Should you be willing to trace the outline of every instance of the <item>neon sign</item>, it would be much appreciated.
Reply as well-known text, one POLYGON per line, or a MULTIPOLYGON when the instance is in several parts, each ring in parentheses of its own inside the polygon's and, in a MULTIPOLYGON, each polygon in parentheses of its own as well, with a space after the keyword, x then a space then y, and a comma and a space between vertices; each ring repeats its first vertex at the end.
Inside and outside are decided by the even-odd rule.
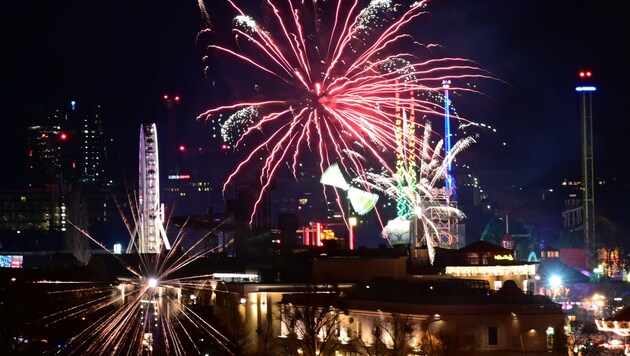
POLYGON ((9 268, 22 268, 23 266, 23 256, 19 255, 4 255, 0 256, 0 267, 9 268))
POLYGON ((453 196, 453 188, 442 187, 440 188, 432 188, 431 191, 431 195, 436 196, 445 196, 443 197, 449 196, 449 197, 453 196))
POLYGON ((170 180, 183 180, 190 179, 191 177, 190 175, 186 174, 182 174, 180 175, 169 175, 168 178, 170 180))
POLYGON ((502 260, 513 261, 514 259, 515 258, 511 255, 495 255, 494 258, 496 260, 502 260))

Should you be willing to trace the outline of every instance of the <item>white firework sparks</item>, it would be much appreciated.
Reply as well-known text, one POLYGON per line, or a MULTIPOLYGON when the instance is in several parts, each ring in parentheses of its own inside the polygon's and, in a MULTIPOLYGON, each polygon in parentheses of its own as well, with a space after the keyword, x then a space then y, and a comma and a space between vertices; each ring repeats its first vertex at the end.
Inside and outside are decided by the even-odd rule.
MULTIPOLYGON (((418 239, 418 242, 424 241, 427 246, 431 263, 433 263, 435 256, 435 248, 438 244, 438 238, 445 233, 439 229, 435 216, 442 218, 465 216, 462 211, 443 202, 439 199, 442 195, 436 185, 446 179, 448 166, 453 160, 457 154, 475 142, 472 137, 461 139, 454 145, 449 155, 445 157, 440 156, 443 144, 441 140, 433 147, 431 147, 431 125, 426 125, 417 164, 419 179, 414 183, 414 173, 405 170, 401 173, 395 173, 387 175, 366 172, 359 182, 366 186, 381 192, 395 200, 403 200, 411 209, 410 216, 402 217, 406 221, 416 221, 422 237, 418 239)), ((397 233, 390 228, 384 229, 383 236, 388 237, 397 233)))
POLYGON ((224 142, 233 147, 235 146, 237 141, 247 132, 247 128, 258 118, 258 108, 255 106, 250 106, 245 108, 237 110, 236 112, 229 116, 227 120, 221 124, 221 136, 224 142))
POLYGON ((187 247, 183 246, 184 234, 176 236, 172 249, 164 253, 130 255, 126 258, 113 254, 86 232, 70 222, 73 226, 117 260, 127 273, 115 272, 117 283, 107 282, 90 275, 93 280, 79 281, 65 281, 43 280, 32 282, 48 290, 47 295, 63 302, 53 306, 59 310, 38 319, 32 324, 40 325, 48 330, 58 329, 64 341, 54 353, 66 355, 101 354, 106 351, 108 355, 124 355, 157 354, 177 355, 204 354, 208 342, 200 343, 202 339, 210 341, 229 355, 237 355, 238 346, 208 322, 210 315, 200 313, 187 298, 191 295, 216 293, 212 284, 215 277, 213 273, 192 272, 194 263, 203 257, 226 246, 205 247, 209 233, 187 247), (70 331, 74 325, 82 325, 80 330, 70 331))

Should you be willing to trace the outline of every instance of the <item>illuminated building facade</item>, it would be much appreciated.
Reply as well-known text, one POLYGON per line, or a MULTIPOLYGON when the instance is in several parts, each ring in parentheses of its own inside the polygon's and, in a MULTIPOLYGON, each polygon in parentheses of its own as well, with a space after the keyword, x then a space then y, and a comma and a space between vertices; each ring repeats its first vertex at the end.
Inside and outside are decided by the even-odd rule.
POLYGON ((40 118, 38 124, 29 126, 27 130, 28 158, 29 184, 34 187, 51 184, 56 184, 60 186, 58 190, 61 195, 57 199, 61 204, 58 209, 66 209, 69 200, 80 200, 76 207, 86 213, 86 225, 105 224, 115 208, 108 190, 112 184, 107 175, 108 158, 105 134, 102 125, 102 109, 100 105, 92 106, 71 101, 67 106, 50 112, 40 118), (69 198, 71 194, 79 194, 80 198, 69 198))
POLYGON ((12 231, 18 233, 38 231, 41 232, 58 232, 65 231, 66 226, 65 211, 65 204, 60 200, 63 196, 59 185, 52 184, 48 184, 40 188, 29 188, 6 190, 0 192, 0 231, 12 231))
MULTIPOLYGON (((110 182, 106 175, 107 155, 106 142, 102 125, 101 106, 83 105, 72 101, 59 109, 45 111, 27 127, 27 163, 28 177, 23 186, 4 190, 1 195, 0 214, 3 218, 0 224, 0 230, 30 235, 34 242, 43 236, 58 235, 63 236, 65 246, 59 246, 61 250, 70 251, 83 262, 87 262, 87 243, 77 236, 79 232, 68 225, 70 220, 96 237, 100 237, 96 231, 100 228, 106 231, 110 216, 118 214, 109 190, 110 182)), ((25 244, 24 248, 32 250, 45 249, 41 244, 25 244)))
POLYGON ((60 125, 35 125, 28 128, 27 138, 29 147, 28 158, 28 168, 31 173, 29 177, 37 177, 39 181, 30 183, 51 182, 58 182, 61 177, 62 165, 61 143, 66 136, 62 133, 60 125))
MULTIPOLYGON (((40 231, 66 231, 66 219, 72 214, 81 214, 86 216, 85 225, 108 221, 108 209, 113 207, 107 188, 110 184, 106 174, 107 155, 106 142, 102 126, 101 106, 81 105, 74 101, 62 108, 48 112, 40 117, 37 124, 27 127, 27 136, 28 154, 27 161, 29 173, 27 183, 36 190, 42 187, 45 192, 55 192, 53 196, 46 193, 48 201, 43 205, 50 205, 50 212, 40 216, 49 221, 44 224, 35 223, 40 217, 33 219, 30 229, 39 230, 43 226, 47 226, 40 231), (83 195, 75 205, 77 212, 69 212, 69 201, 78 201, 73 195, 83 195)), ((23 197, 17 190, 15 196, 28 201, 42 195, 35 194, 31 197, 23 197)), ((35 216, 28 209, 19 216, 35 216)), ((73 221, 79 221, 78 217, 74 215, 73 221)), ((17 229, 23 231, 23 227, 17 229)))
MULTIPOLYGON (((302 330, 293 326, 300 322, 291 318, 290 310, 315 310, 319 308, 333 314, 338 313, 333 322, 327 323, 322 322, 317 335, 334 341, 327 343, 327 352, 333 352, 337 355, 353 355, 360 349, 371 354, 382 354, 386 348, 391 350, 395 342, 392 321, 398 316, 404 319, 405 335, 397 346, 408 350, 408 354, 440 354, 447 350, 460 354, 545 354, 554 349, 554 334, 563 332, 565 316, 560 306, 545 297, 530 295, 507 283, 500 291, 492 292, 486 281, 466 279, 429 277, 425 279, 381 279, 363 283, 338 283, 333 287, 325 282, 309 286, 299 283, 259 284, 230 284, 220 285, 221 289, 231 293, 217 293, 216 308, 223 308, 228 305, 238 305, 237 309, 247 329, 263 331, 272 328, 280 335, 274 333, 275 343, 281 347, 288 346, 293 332, 299 339, 306 338, 302 330), (219 303, 225 297, 234 298, 234 303, 219 303), (340 301, 345 308, 341 311, 335 311, 334 307, 340 301), (375 326, 384 332, 375 334, 375 326), (270 315, 282 315, 281 319, 270 315)), ((249 332, 242 342, 255 350, 261 340, 260 333, 249 332)))
POLYGON ((630 308, 626 307, 612 317, 604 319, 596 319, 595 322, 598 330, 613 334, 618 338, 612 338, 608 344, 602 345, 606 348, 620 348, 624 350, 624 355, 630 355, 630 344, 624 343, 624 342, 630 334, 630 308))
POLYGON ((65 107, 52 111, 41 118, 39 123, 28 127, 27 139, 28 149, 28 168, 31 173, 29 177, 37 179, 30 184, 53 183, 80 183, 86 185, 102 187, 110 185, 106 175, 107 155, 106 139, 102 126, 102 110, 100 106, 81 105, 74 100, 65 107))
POLYGON ((536 290, 537 286, 537 281, 535 277, 538 273, 538 264, 518 261, 514 250, 506 248, 483 241, 477 241, 454 252, 460 257, 445 266, 445 274, 460 278, 469 278, 482 279, 488 282, 491 288, 497 290, 501 288, 506 281, 510 280, 515 282, 519 288, 525 292, 532 292, 536 290))
POLYGON ((405 316, 409 354, 442 354, 447 350, 454 354, 544 354, 554 349, 553 334, 563 332, 564 315, 560 306, 547 298, 525 294, 511 283, 498 291, 492 293, 486 281, 452 278, 427 279, 390 281, 375 281, 358 286, 350 293, 345 303, 349 309, 347 323, 340 326, 347 329, 339 333, 347 336, 349 345, 354 338, 362 339, 361 345, 366 345, 373 353, 376 346, 391 348, 396 343, 393 324, 397 316, 405 316), (376 336, 372 331, 376 324, 385 330, 376 336))
POLYGON ((79 118, 81 127, 79 132, 80 146, 80 153, 82 156, 78 161, 78 167, 79 171, 78 178, 81 183, 99 186, 108 186, 110 183, 106 174, 107 171, 106 166, 108 157, 107 152, 106 138, 102 126, 102 115, 100 106, 97 106, 89 112, 80 113, 79 118))

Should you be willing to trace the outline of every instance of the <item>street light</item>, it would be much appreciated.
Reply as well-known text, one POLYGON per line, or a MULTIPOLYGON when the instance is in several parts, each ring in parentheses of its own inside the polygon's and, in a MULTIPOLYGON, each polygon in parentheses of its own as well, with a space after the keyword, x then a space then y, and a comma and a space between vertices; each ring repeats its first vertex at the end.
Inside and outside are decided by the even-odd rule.
POLYGON ((429 321, 427 325, 427 332, 429 337, 430 347, 430 352, 432 356, 434 353, 433 347, 432 336, 430 328, 432 323, 441 321, 440 315, 439 314, 435 314, 432 318, 434 320, 429 321))
POLYGON ((549 284, 552 288, 556 288, 561 286, 562 284, 562 278, 558 275, 552 275, 549 279, 549 284))
POLYGON ((535 333, 536 330, 533 328, 527 328, 529 329, 520 330, 519 333, 519 338, 521 347, 521 351, 522 355, 525 355, 524 345, 522 335, 525 332, 530 333, 535 333))
POLYGON ((354 228, 357 224, 358 222, 356 217, 349 217, 348 221, 349 227, 349 249, 352 250, 354 249, 354 228))

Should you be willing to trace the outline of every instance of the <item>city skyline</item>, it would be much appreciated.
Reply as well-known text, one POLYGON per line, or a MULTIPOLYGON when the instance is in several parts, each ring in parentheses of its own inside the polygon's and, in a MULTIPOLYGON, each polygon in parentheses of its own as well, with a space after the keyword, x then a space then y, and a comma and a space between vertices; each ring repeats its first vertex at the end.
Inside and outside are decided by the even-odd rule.
MULTIPOLYGON (((628 173, 618 161, 624 151, 615 144, 622 138, 621 87, 625 73, 619 55, 624 22, 615 20, 619 13, 614 8, 584 0, 569 6, 538 1, 505 4, 497 1, 474 4, 456 0, 428 2, 427 13, 417 21, 412 34, 419 42, 443 45, 437 51, 474 60, 499 80, 486 82, 478 89, 484 94, 452 99, 462 115, 497 128, 498 132, 481 138, 463 157, 472 170, 485 178, 501 177, 483 184, 513 184, 538 187, 544 184, 559 184, 561 175, 579 178, 580 158, 578 97, 574 90, 579 69, 592 69, 597 88, 594 107, 595 175, 628 173)), ((62 5, 42 4, 11 4, 2 22, 6 27, 5 74, 9 105, 3 106, 3 116, 13 118, 8 124, 10 130, 20 132, 26 120, 16 118, 34 113, 38 108, 75 100, 103 105, 105 125, 116 140, 119 150, 127 153, 129 167, 136 167, 137 134, 140 123, 158 121, 165 116, 161 100, 163 93, 178 93, 182 98, 177 119, 189 135, 205 125, 194 118, 217 101, 221 93, 204 77, 202 59, 204 50, 195 43, 195 37, 205 26, 196 3, 166 2, 153 6, 110 4, 91 9, 79 2, 62 5)), ((20 134, 11 134, 3 143, 3 151, 15 152, 22 144, 20 134)), ((17 153, 8 159, 11 168, 23 163, 17 153)), ((215 144, 208 136, 206 143, 215 144)))
MULTIPOLYGON (((483 138, 496 149, 504 149, 508 154, 478 160, 478 170, 516 173, 534 180, 548 170, 580 170, 578 98, 573 89, 578 82, 578 70, 592 69, 598 90, 595 96, 594 117, 596 174, 622 169, 614 164, 619 151, 609 138, 617 137, 622 127, 621 87, 625 75, 620 50, 623 22, 614 20, 618 13, 613 7, 584 0, 569 6, 539 2, 526 2, 469 4, 463 1, 429 1, 426 15, 415 21, 414 36, 419 42, 441 44, 444 54, 471 59, 494 75, 499 81, 482 83, 480 90, 485 96, 468 97, 457 103, 458 97, 452 99, 462 115, 497 128, 496 136, 483 138), (531 154, 515 156, 524 151, 531 154), (557 154, 547 155, 551 149, 557 154)), ((179 119, 195 131, 194 118, 216 101, 217 92, 204 78, 202 59, 203 49, 195 46, 195 35, 205 27, 196 3, 166 2, 155 6, 125 5, 123 11, 114 3, 89 10, 84 4, 77 2, 58 5, 41 3, 8 5, 3 22, 5 27, 4 92, 8 104, 3 107, 4 116, 17 118, 8 122, 9 128, 19 129, 24 120, 17 117, 33 114, 38 108, 75 100, 103 105, 111 126, 126 130, 114 133, 126 146, 142 122, 154 122, 160 114, 162 93, 177 93, 183 97, 179 119)), ((11 137, 2 145, 5 150, 16 144, 19 137, 11 137)))
POLYGON ((488 1, 445 0, 421 1, 355 0, 279 0, 221 0, 93 3, 70 0, 62 3, 18 2, 3 4, 0 82, 5 102, 0 108, 6 128, 1 146, 4 170, 0 182, 0 320, 0 350, 11 352, 186 354, 269 355, 382 354, 386 348, 394 354, 538 354, 630 345, 597 331, 627 335, 628 277, 627 201, 630 172, 625 166, 623 95, 627 24, 621 4, 579 0, 568 5, 540 0, 488 1), (576 93, 581 70, 593 72, 595 183, 587 172, 580 132, 588 118, 587 96, 576 93), (450 154, 458 156, 450 172, 450 154), (452 122, 454 137, 445 137, 452 122), (620 320, 613 328, 603 321, 620 320))

